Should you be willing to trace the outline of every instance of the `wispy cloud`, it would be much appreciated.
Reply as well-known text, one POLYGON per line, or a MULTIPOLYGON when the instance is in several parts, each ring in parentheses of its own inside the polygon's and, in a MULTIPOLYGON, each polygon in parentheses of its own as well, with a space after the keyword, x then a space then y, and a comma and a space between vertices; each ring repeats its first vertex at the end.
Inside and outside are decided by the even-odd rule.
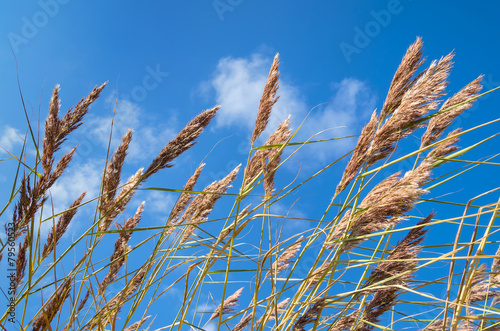
POLYGON ((23 140, 22 136, 17 129, 6 125, 1 128, 0 134, 0 146, 4 148, 0 148, 0 154, 6 154, 6 150, 12 153, 14 148, 17 146, 22 146, 23 140))
MULTIPOLYGON (((340 82, 331 84, 332 95, 330 101, 318 109, 314 109, 304 125, 299 137, 303 139, 307 139, 319 132, 312 140, 326 139, 336 137, 344 137, 356 135, 368 119, 376 104, 376 97, 366 83, 354 78, 345 78, 340 82)), ((346 139, 338 140, 334 142, 318 143, 308 147, 319 159, 323 160, 333 157, 337 157, 346 153, 355 146, 356 139, 346 139)))
POLYGON ((176 200, 176 195, 167 192, 159 191, 148 191, 146 200, 147 202, 147 207, 150 211, 158 213, 164 218, 157 220, 163 224, 168 216, 176 200))
MULTIPOLYGON (((237 58, 227 57, 220 60, 211 80, 200 83, 199 91, 205 95, 214 91, 216 102, 222 106, 216 119, 216 127, 236 126, 251 131, 254 125, 260 100, 268 75, 272 59, 258 53, 252 55, 248 58, 237 58)), ((281 97, 274 109, 269 122, 268 130, 275 128, 289 115, 298 115, 305 112, 306 105, 296 93, 296 88, 281 80, 279 92, 281 97)))
POLYGON ((175 136, 177 123, 176 112, 172 110, 168 117, 159 119, 147 112, 138 104, 132 101, 124 99, 119 99, 116 103, 116 95, 111 93, 106 100, 107 107, 110 112, 106 115, 91 115, 83 128, 86 132, 80 133, 86 136, 91 144, 96 144, 100 148, 107 148, 109 142, 109 138, 112 120, 112 112, 116 104, 115 115, 113 125, 113 134, 111 142, 111 151, 120 144, 122 136, 129 128, 133 130, 133 138, 128 150, 128 160, 146 160, 151 158, 158 153, 164 145, 175 136))
MULTIPOLYGON (((272 57, 267 57, 260 53, 256 53, 246 58, 225 57, 219 61, 211 79, 203 82, 199 85, 197 92, 206 97, 211 94, 221 106, 216 122, 216 127, 235 127, 246 130, 250 133, 254 124, 260 99, 272 61, 272 57)), ((327 131, 316 136, 313 140, 354 135, 369 117, 375 106, 376 98, 366 83, 355 78, 344 78, 339 82, 331 83, 331 95, 320 102, 326 102, 326 104, 313 109, 306 121, 294 140, 303 141, 320 132, 327 131)), ((281 78, 279 92, 280 98, 273 110, 266 134, 262 134, 264 140, 277 125, 290 114, 292 118, 292 128, 296 128, 314 106, 306 103, 306 98, 298 87, 281 78)), ((321 160, 331 157, 337 157, 348 151, 355 143, 355 138, 333 142, 310 145, 305 149, 321 160)))

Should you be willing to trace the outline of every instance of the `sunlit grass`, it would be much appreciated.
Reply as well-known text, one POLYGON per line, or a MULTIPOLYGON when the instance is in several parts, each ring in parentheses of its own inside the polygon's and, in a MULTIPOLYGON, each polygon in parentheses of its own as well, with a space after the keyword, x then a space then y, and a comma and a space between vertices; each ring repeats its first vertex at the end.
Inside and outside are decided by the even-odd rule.
POLYGON ((278 100, 278 55, 274 59, 261 100, 246 162, 202 189, 195 183, 204 176, 202 160, 183 188, 156 187, 149 177, 174 165, 174 160, 194 144, 220 108, 207 109, 188 123, 182 131, 160 151, 147 168, 137 170, 130 178, 121 177, 133 131, 127 131, 116 151, 108 149, 98 197, 83 195, 63 212, 46 217, 53 210, 51 188, 70 164, 74 151, 60 153, 68 135, 77 128, 105 85, 96 88, 65 115, 59 113, 59 89, 53 91, 42 142, 28 116, 25 140, 21 153, 1 161, 18 163, 9 197, 0 214, 10 219, 5 226, 9 240, 1 242, 2 261, 12 272, 12 287, 3 291, 14 304, 1 315, 0 324, 5 330, 203 330, 209 328, 240 330, 244 328, 255 330, 496 330, 500 324, 498 305, 500 281, 499 230, 497 221, 500 191, 494 178, 484 185, 484 193, 464 201, 447 201, 447 195, 425 197, 426 192, 454 192, 466 186, 460 176, 488 167, 499 167, 498 154, 484 149, 498 144, 498 134, 484 135, 484 127, 496 128, 500 117, 470 128, 448 132, 452 122, 476 100, 498 88, 481 93, 481 76, 443 102, 453 55, 449 54, 422 71, 421 39, 409 47, 390 85, 386 101, 360 132, 355 149, 310 174, 275 181, 275 173, 312 144, 331 144, 354 136, 296 141, 302 123, 293 131, 287 118, 261 143, 273 106, 278 100), (129 201, 140 190, 177 193, 177 200, 163 226, 142 226, 141 217, 147 203, 133 209, 129 201), (332 183, 330 201, 315 213, 321 217, 298 217, 291 212, 297 195, 308 195, 305 184, 325 179, 332 183), (84 206, 93 208, 94 215, 87 228, 70 241, 62 238, 74 215, 84 206), (287 223, 298 220, 307 226, 285 238, 287 223), (327 169, 343 166, 343 177, 332 180, 327 169), (473 137, 474 143, 459 149, 456 144, 463 135, 473 137), (410 137, 420 136, 420 146, 412 150, 405 145, 410 137), (45 222, 51 229, 48 239, 41 233, 45 222), (468 156, 472 150, 484 153, 476 160, 468 156), (216 209, 222 199, 228 208, 216 209), (277 208, 278 203, 288 206, 285 212, 277 208), (124 211, 134 216, 124 220, 124 211), (141 238, 132 246, 130 238, 141 238))

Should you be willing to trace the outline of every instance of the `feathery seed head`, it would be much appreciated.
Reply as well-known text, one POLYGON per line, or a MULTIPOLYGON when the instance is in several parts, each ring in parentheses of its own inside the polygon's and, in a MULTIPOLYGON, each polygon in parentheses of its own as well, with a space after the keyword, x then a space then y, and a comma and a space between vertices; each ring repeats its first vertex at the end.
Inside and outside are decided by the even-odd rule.
POLYGON ((210 321, 218 317, 222 314, 226 314, 229 313, 234 310, 232 307, 236 306, 239 298, 244 288, 245 287, 243 287, 239 289, 226 299, 224 300, 223 304, 221 304, 215 309, 214 313, 210 316, 209 321, 210 321))
POLYGON ((202 133, 204 129, 210 122, 215 115, 219 108, 219 105, 213 108, 205 111, 198 115, 185 126, 174 139, 169 142, 160 152, 156 158, 152 162, 145 172, 144 178, 147 178, 161 169, 173 166, 170 162, 194 145, 194 140, 202 133))
POLYGON ((279 65, 279 54, 277 53, 274 58, 269 74, 268 79, 265 85, 264 89, 263 94, 260 101, 258 113, 255 124, 251 140, 252 145, 260 135, 265 129, 268 123, 271 114, 272 108, 279 98, 280 97, 275 95, 278 89, 279 73, 278 69, 279 65))

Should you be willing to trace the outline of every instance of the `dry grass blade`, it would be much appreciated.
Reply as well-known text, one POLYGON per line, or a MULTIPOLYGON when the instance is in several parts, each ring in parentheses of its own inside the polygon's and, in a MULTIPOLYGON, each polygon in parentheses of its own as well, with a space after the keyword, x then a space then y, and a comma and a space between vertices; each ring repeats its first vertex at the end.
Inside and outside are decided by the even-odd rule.
POLYGON ((54 249, 59 241, 66 231, 70 223, 77 211, 77 206, 79 206, 85 196, 86 192, 83 192, 70 206, 68 211, 65 212, 59 219, 55 228, 51 228, 45 244, 43 249, 42 256, 44 258, 48 256, 54 249))
POLYGON ((226 314, 231 312, 234 310, 232 307, 236 306, 239 298, 244 288, 245 287, 243 287, 239 289, 226 299, 224 301, 223 305, 219 305, 215 310, 211 316, 210 315, 209 321, 219 317, 222 314, 226 314))
POLYGON ((268 77, 267 81, 264 88, 263 94, 260 101, 258 113, 252 135, 251 142, 252 145, 260 135, 265 129, 268 123, 270 116, 272 108, 279 98, 280 97, 275 95, 278 89, 279 73, 278 69, 279 65, 279 54, 276 54, 273 61, 268 77))
POLYGON ((187 150, 195 144, 193 141, 202 133, 204 129, 210 122, 215 115, 219 108, 219 106, 205 111, 194 118, 180 131, 178 135, 163 148, 158 155, 152 162, 145 172, 144 179, 148 178, 153 174, 164 168, 171 167, 170 162, 187 150))

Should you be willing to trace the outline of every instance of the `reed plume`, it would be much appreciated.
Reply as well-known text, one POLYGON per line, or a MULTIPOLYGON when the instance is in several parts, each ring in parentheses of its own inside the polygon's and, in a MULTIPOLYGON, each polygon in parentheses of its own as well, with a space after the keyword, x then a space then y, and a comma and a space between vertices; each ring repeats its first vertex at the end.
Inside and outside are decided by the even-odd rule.
POLYGON ((272 305, 270 309, 266 311, 264 315, 260 317, 256 324, 258 325, 264 321, 264 323, 265 323, 269 321, 276 320, 277 316, 277 314, 281 313, 288 304, 291 298, 287 298, 274 305, 272 305))
POLYGON ((427 146, 440 138, 444 130, 451 125, 456 118, 466 110, 473 106, 474 100, 470 99, 476 97, 482 88, 481 82, 483 78, 482 74, 450 98, 444 102, 436 116, 432 117, 429 122, 426 130, 421 139, 421 148, 427 146))
POLYGON ((138 321, 127 327, 124 331, 137 331, 141 325, 142 325, 152 316, 148 315, 150 316, 146 316, 139 321, 138 321))
POLYGON ((287 141, 291 133, 289 128, 290 124, 289 117, 283 121, 269 137, 263 146, 275 146, 257 150, 250 160, 246 169, 245 170, 245 178, 244 187, 248 187, 251 183, 255 181, 258 176, 263 173, 266 177, 264 181, 264 186, 266 195, 271 195, 273 190, 274 182, 274 174, 279 163, 283 148, 281 145, 287 141))
POLYGON ((241 319, 232 329, 232 331, 240 331, 246 327, 250 322, 252 320, 253 316, 252 314, 246 314, 248 315, 244 315, 241 319))
POLYGON ((380 118, 383 120, 390 115, 400 106, 402 99, 405 94, 417 80, 413 77, 418 69, 425 61, 422 57, 422 51, 423 43, 421 37, 417 37, 416 41, 408 48, 394 76, 381 112, 380 118))
POLYGON ((274 183, 275 173, 281 160, 281 156, 285 147, 281 146, 289 139, 291 132, 289 128, 290 124, 289 117, 283 121, 273 133, 266 142, 266 144, 273 145, 279 145, 271 149, 267 156, 267 164, 264 168, 264 188, 266 197, 270 197, 274 191, 274 183))
POLYGON ((46 330, 50 330, 50 326, 52 321, 56 315, 61 309, 63 304, 69 296, 72 285, 71 278, 67 278, 57 289, 48 302, 44 306, 41 312, 33 323, 32 328, 33 331, 46 330))
POLYGON ((24 240, 18 244, 18 250, 16 262, 16 270, 15 281, 13 289, 14 293, 15 292, 22 282, 24 278, 27 264, 27 255, 29 240, 29 236, 25 234, 24 240))
POLYGON ((279 73, 278 69, 279 65, 279 54, 277 53, 274 58, 262 96, 260 102, 257 116, 251 140, 252 146, 256 140, 265 129, 268 123, 271 113, 272 108, 279 98, 280 97, 275 95, 279 87, 278 83, 279 79, 279 73))
POLYGON ((110 259, 111 265, 110 265, 108 273, 104 278, 99 285, 99 294, 103 293, 108 285, 115 279, 118 272, 125 262, 125 257, 127 253, 130 249, 127 245, 130 238, 132 234, 132 231, 125 231, 135 228, 138 224, 141 218, 144 207, 145 202, 143 201, 135 213, 133 217, 129 218, 121 228, 120 227, 119 237, 116 241, 114 251, 110 259))
POLYGON ((409 279, 412 275, 411 271, 418 265, 416 259, 420 249, 419 244, 423 241, 424 236, 429 230, 424 228, 432 219, 434 216, 433 212, 414 227, 408 233, 396 246, 383 261, 381 261, 375 269, 374 269, 369 277, 369 283, 372 284, 381 282, 387 279, 391 279, 383 283, 384 286, 395 284, 402 284, 409 279))
POLYGON ((122 137, 122 142, 117 149, 111 158, 107 166, 104 178, 103 179, 103 187, 102 189, 103 193, 101 205, 101 210, 105 212, 112 208, 113 203, 113 199, 115 198, 117 191, 121 178, 121 173, 129 145, 132 139, 132 130, 129 129, 122 137))
MULTIPOLYGON (((428 159, 422 162, 416 169, 407 172, 401 178, 399 172, 388 177, 374 187, 361 202, 355 212, 347 211, 341 219, 330 236, 329 241, 341 238, 347 231, 351 231, 346 238, 343 249, 348 250, 363 241, 363 236, 379 231, 389 226, 395 225, 402 220, 401 216, 411 210, 419 197, 426 192, 421 186, 430 178, 430 172, 432 168, 432 161, 428 159)), ((337 244, 329 244, 328 248, 333 248, 337 244)))
MULTIPOLYGON (((274 174, 281 165, 284 147, 302 145, 293 154, 309 144, 291 142, 290 119, 286 119, 270 134, 263 146, 253 147, 268 128, 272 110, 278 99, 279 61, 276 53, 264 88, 251 138, 251 150, 238 195, 226 194, 240 171, 239 165, 223 178, 208 185, 197 195, 194 191, 205 165, 200 164, 186 182, 174 206, 158 218, 165 220, 161 227, 146 217, 143 201, 130 218, 119 220, 147 180, 161 169, 172 167, 175 158, 191 148, 218 111, 218 106, 207 110, 192 119, 146 166, 125 179, 127 154, 132 140, 132 130, 128 130, 104 167, 99 194, 84 203, 95 203, 95 213, 82 233, 74 236, 69 249, 61 250, 64 235, 86 197, 84 192, 56 219, 44 220, 42 210, 47 210, 66 170, 77 155, 75 148, 62 147, 70 133, 80 126, 90 106, 99 96, 105 84, 96 88, 63 116, 59 114, 61 106, 59 85, 52 93, 42 146, 23 146, 11 195, 2 212, 13 209, 11 226, 5 228, 10 239, 0 250, 8 254, 11 271, 11 302, 23 315, 15 320, 17 329, 59 330, 59 321, 65 321, 64 330, 142 329, 150 317, 149 312, 162 300, 168 300, 168 309, 178 314, 167 328, 201 328, 202 323, 217 320, 236 331, 246 328, 280 330, 360 330, 418 328, 425 330, 454 330, 495 329, 499 321, 495 307, 500 299, 500 249, 494 258, 485 246, 497 241, 496 220, 499 203, 482 203, 495 188, 466 203, 441 201, 439 197, 422 198, 426 192, 459 176, 450 171, 431 183, 431 171, 441 164, 455 162, 469 171, 480 164, 497 165, 494 161, 458 160, 458 156, 480 144, 461 150, 456 146, 461 135, 474 129, 446 131, 457 116, 473 105, 481 90, 481 75, 443 103, 440 99, 444 96, 453 57, 453 52, 423 70, 422 39, 418 38, 406 52, 393 78, 379 115, 375 109, 363 130, 339 181, 322 177, 341 157, 303 180, 304 166, 297 178, 301 183, 279 187, 274 174), (222 303, 208 314, 200 316, 199 299, 219 283, 226 289, 245 278, 253 285, 251 305, 240 311, 235 310, 244 288, 221 297, 222 303), (307 215, 281 215, 289 200, 307 196, 302 189, 306 186, 325 183, 337 185, 331 201, 324 200, 321 185, 314 187, 315 202, 303 205, 307 215), (457 242, 439 244, 446 253, 434 249, 424 256, 432 245, 421 246, 429 228, 444 225, 451 227, 458 225, 457 242), (428 203, 449 203, 448 218, 433 222, 433 212, 416 225, 409 225, 410 213, 417 205, 423 214, 428 203), (439 271, 435 264, 465 260, 468 269, 437 276, 430 281, 419 281, 417 270, 439 271), (405 137, 415 133, 418 127, 424 132, 414 150, 391 160, 390 156, 405 137), (214 234, 203 227, 222 195, 234 199, 230 213, 210 220, 214 234), (431 320, 405 308, 428 303, 440 311, 431 320), (443 283, 448 278, 447 298, 438 298, 432 291, 443 283), (55 278, 56 290, 47 300, 36 301, 55 278), (53 223, 44 246, 40 225, 48 221, 53 223), (281 238, 286 231, 296 238, 299 231, 305 236, 285 244, 281 238), (116 239, 108 256, 101 255, 110 236, 116 239), (451 209, 463 207, 466 212, 460 217, 453 217, 451 209), (471 242, 463 242, 462 231, 473 231, 471 242), (488 258, 493 260, 491 271, 479 263, 488 258), (241 206, 243 198, 252 199, 253 208, 241 206), (480 221, 483 214, 492 215, 486 227, 480 221), (43 302, 33 317, 27 316, 38 302, 43 302), (453 301, 450 293, 458 286, 460 295, 453 301), (378 160, 386 162, 380 168, 370 169, 378 160), (43 260, 57 253, 55 264, 43 260), (406 236, 401 235, 400 223, 408 227, 406 236), (130 244, 132 235, 141 241, 134 247, 130 244), (176 238, 165 238, 179 228, 176 238), (144 261, 132 271, 128 270, 136 262, 144 261), (263 189, 264 199, 254 192, 263 189), (316 210, 323 201, 325 209, 316 210), (67 152, 57 157, 59 149, 67 152), (396 172, 387 177, 386 171, 396 172)), ((0 330, 10 317, 7 309, 0 319, 0 330)), ((165 191, 180 192, 167 181, 165 191)), ((479 127, 499 122, 491 121, 479 127)))
POLYGON ((171 211, 168 224, 176 224, 179 219, 179 216, 181 213, 191 201, 194 196, 194 194, 188 192, 193 190, 195 185, 200 175, 202 170, 205 165, 203 162, 195 171, 193 175, 187 181, 183 188, 183 191, 171 211))
POLYGON ((294 331, 305 331, 304 327, 308 324, 316 322, 321 314, 321 312, 326 305, 326 298, 321 298, 314 303, 305 313, 300 316, 294 325, 292 329, 294 331))
POLYGON ((276 260, 273 264, 271 269, 266 275, 266 277, 270 275, 271 272, 275 275, 279 274, 282 271, 288 268, 290 264, 293 260, 301 248, 301 242, 303 237, 301 236, 297 241, 285 250, 276 260))
POLYGON ((236 179, 240 166, 239 164, 234 170, 229 173, 226 177, 219 181, 216 181, 206 187, 203 191, 203 193, 195 197, 184 213, 179 222, 180 223, 186 222, 189 223, 183 234, 182 242, 186 241, 192 234, 196 228, 196 226, 204 221, 206 217, 213 209, 216 202, 227 190, 231 185, 232 182, 236 179))
POLYGON ((439 104, 438 98, 444 95, 444 91, 448 83, 447 79, 452 66, 453 52, 438 61, 435 61, 407 88, 402 96, 397 108, 393 111, 391 115, 377 131, 374 136, 373 142, 368 152, 370 155, 367 162, 368 167, 379 160, 384 158, 394 151, 396 143, 417 129, 421 125, 416 123, 429 113, 437 108, 439 104))
POLYGON ((233 307, 237 305, 238 300, 241 295, 244 288, 244 286, 236 291, 230 296, 224 300, 223 304, 218 305, 218 306, 210 317, 209 320, 210 321, 214 319, 219 317, 222 314, 226 314, 231 312, 235 309, 233 307))
POLYGON ((48 256, 54 249, 59 241, 66 231, 70 223, 77 211, 77 207, 81 204, 82 201, 85 196, 86 192, 83 192, 70 206, 68 210, 60 217, 55 228, 51 228, 45 244, 43 248, 42 257, 44 258, 48 256))
POLYGON ((61 145, 66 139, 68 135, 82 124, 82 120, 88 111, 91 104, 98 98, 106 83, 94 88, 87 97, 80 100, 73 110, 69 109, 63 118, 59 118, 60 101, 58 96, 59 90, 58 85, 54 88, 49 107, 49 114, 45 124, 45 132, 43 140, 43 144, 42 155, 40 160, 44 171, 35 183, 31 185, 28 178, 24 178, 20 193, 20 198, 13 216, 13 220, 15 231, 14 235, 16 239, 23 234, 36 213, 43 205, 47 199, 46 193, 63 173, 70 162, 76 150, 76 147, 61 157, 53 171, 53 165, 55 160, 54 156, 55 152, 59 150, 61 145))
POLYGON ((153 174, 164 168, 170 167, 172 166, 171 162, 177 157, 190 148, 196 143, 192 142, 203 132, 204 128, 208 125, 219 109, 219 105, 214 108, 204 111, 193 119, 180 131, 178 135, 163 148, 144 173, 144 179, 148 178, 153 174))
POLYGON ((135 174, 130 177, 126 183, 121 189, 119 193, 113 200, 110 204, 112 208, 106 211, 102 219, 99 227, 99 231, 104 231, 108 230, 112 222, 119 214, 123 212, 128 204, 131 200, 133 196, 143 177, 143 168, 140 168, 135 174))
POLYGON ((351 158, 344 170, 343 175, 337 187, 336 192, 339 193, 343 191, 355 177, 358 171, 367 159, 367 152, 369 148, 378 124, 378 118, 375 110, 371 116, 370 120, 363 128, 355 148, 353 151, 351 158))

